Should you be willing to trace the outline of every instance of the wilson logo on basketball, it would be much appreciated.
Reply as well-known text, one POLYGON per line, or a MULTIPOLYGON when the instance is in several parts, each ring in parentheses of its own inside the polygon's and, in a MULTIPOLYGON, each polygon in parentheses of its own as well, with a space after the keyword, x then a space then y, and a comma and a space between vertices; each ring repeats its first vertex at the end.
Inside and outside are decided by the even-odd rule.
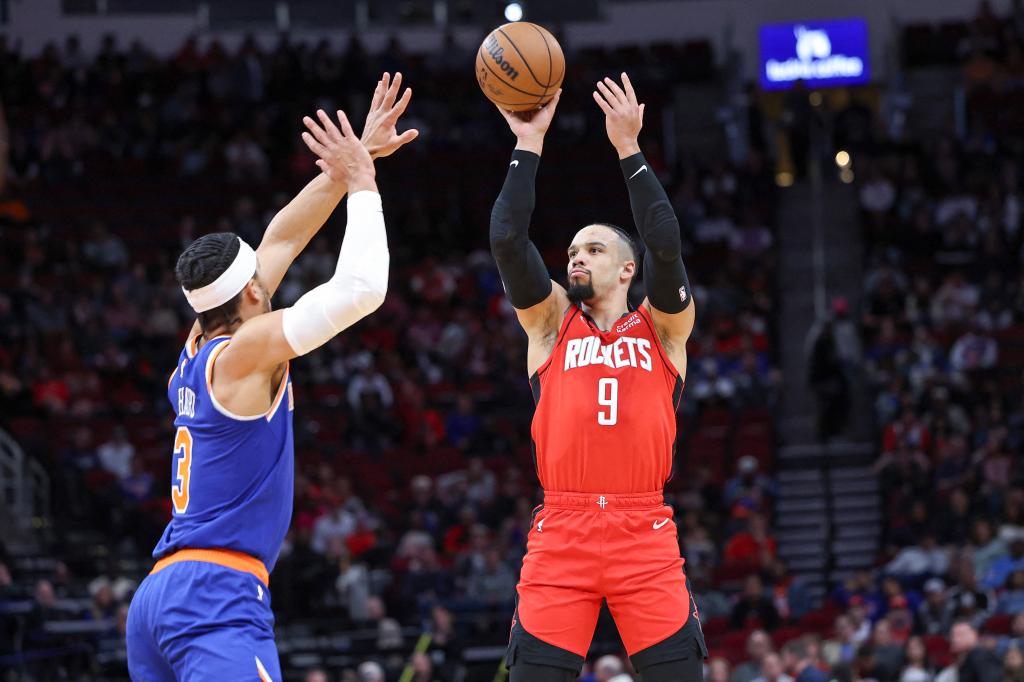
POLYGON ((503 58, 504 48, 500 46, 496 37, 492 34, 484 41, 484 48, 490 56, 498 68, 500 68, 511 80, 515 80, 519 74, 517 70, 507 61, 503 58))

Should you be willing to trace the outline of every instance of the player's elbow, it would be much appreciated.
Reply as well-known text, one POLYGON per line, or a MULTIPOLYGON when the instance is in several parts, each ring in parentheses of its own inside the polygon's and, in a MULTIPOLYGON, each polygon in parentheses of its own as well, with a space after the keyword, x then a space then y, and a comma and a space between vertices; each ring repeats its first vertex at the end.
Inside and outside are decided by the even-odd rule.
POLYGON ((513 223, 507 220, 500 221, 492 220, 489 236, 489 242, 492 255, 500 262, 515 258, 517 254, 521 254, 525 251, 527 243, 526 234, 515 229, 513 223))
POLYGON ((364 316, 371 314, 382 306, 386 298, 388 286, 388 277, 387 266, 380 271, 367 272, 355 282, 353 301, 355 308, 364 316))

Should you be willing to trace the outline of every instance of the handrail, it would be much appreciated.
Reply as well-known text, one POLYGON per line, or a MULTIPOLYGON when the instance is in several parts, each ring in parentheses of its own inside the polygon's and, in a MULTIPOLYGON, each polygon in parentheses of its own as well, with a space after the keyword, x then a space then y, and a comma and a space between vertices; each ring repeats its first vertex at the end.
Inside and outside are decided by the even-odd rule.
POLYGON ((30 457, 13 437, 6 430, 0 429, 0 507, 7 507, 15 521, 23 528, 31 528, 34 519, 41 517, 48 518, 50 514, 50 483, 49 476, 42 465, 34 458, 30 457))

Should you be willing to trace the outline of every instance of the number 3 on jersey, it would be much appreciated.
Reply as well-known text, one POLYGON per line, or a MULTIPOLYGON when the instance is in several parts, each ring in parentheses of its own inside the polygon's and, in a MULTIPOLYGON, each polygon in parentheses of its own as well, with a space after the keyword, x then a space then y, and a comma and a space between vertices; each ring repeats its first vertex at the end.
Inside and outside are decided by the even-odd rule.
POLYGON ((193 440, 188 428, 183 426, 177 429, 174 445, 174 454, 176 461, 175 479, 171 487, 171 496, 174 509, 177 514, 181 515, 186 513, 190 497, 190 478, 192 459, 192 450, 193 440))
POLYGON ((598 400, 598 404, 609 409, 598 411, 598 423, 601 425, 611 426, 617 424, 618 398, 618 382, 617 378, 603 378, 599 380, 598 400))

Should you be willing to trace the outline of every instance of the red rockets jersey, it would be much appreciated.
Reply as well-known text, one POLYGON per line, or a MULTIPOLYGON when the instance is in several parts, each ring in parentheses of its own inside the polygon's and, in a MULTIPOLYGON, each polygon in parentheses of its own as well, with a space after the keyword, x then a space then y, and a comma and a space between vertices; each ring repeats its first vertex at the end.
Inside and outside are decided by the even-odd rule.
POLYGON ((672 473, 677 411, 685 383, 663 349, 648 310, 642 307, 620 318, 608 332, 602 332, 580 307, 574 305, 566 312, 552 355, 530 379, 537 406, 531 427, 539 480, 545 490, 564 492, 609 493, 640 493, 661 491, 672 473))

